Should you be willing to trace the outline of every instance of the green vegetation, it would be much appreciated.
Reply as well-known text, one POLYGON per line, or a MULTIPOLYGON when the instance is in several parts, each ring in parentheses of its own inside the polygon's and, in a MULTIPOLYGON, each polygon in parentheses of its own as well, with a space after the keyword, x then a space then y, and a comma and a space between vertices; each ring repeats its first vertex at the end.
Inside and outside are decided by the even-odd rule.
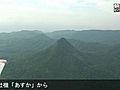
POLYGON ((0 77, 2 79, 119 79, 120 77, 120 47, 119 36, 117 39, 115 35, 119 34, 119 31, 82 31, 80 32, 76 31, 72 31, 66 30, 68 31, 57 32, 57 36, 60 32, 60 36, 66 36, 66 38, 61 37, 60 39, 57 39, 54 33, 54 38, 52 37, 48 37, 51 35, 50 32, 48 36, 47 32, 46 35, 41 32, 37 31, 32 31, 32 34, 28 31, 24 31, 11 33, 7 33, 8 37, 4 38, 6 34, 1 33, 0 44, 1 42, 0 49, 0 58, 3 58, 8 60, 8 62, 1 76, 0 77), (82 35, 84 36, 84 41, 82 38, 81 40, 79 36, 78 37, 78 40, 74 38, 70 38, 66 39, 67 38, 67 34, 69 34, 69 36, 73 37, 72 35, 80 35, 80 33, 85 33, 85 35, 82 34, 81 37, 83 38, 82 35), (87 36, 88 40, 88 41, 85 40, 85 36, 86 38, 87 36), (111 41, 116 40, 113 42, 111 41), (99 33, 100 35, 97 34, 99 33), (23 35, 24 37, 21 36, 23 35), (102 38, 104 37, 105 39, 102 38))
POLYGON ((120 41, 120 30, 90 30, 76 31, 70 31, 66 30, 68 31, 58 31, 60 32, 56 31, 58 32, 47 33, 45 34, 54 39, 58 39, 62 37, 66 37, 64 38, 69 39, 80 40, 86 42, 98 42, 102 44, 115 45, 120 43, 119 39, 120 41))

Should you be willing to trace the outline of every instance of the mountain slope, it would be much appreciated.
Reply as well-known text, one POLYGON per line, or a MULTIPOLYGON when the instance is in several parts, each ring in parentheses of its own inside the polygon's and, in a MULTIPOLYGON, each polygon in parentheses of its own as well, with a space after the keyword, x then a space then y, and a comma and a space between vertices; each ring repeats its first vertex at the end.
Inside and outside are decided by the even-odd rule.
POLYGON ((46 33, 45 34, 53 39, 58 39, 62 37, 64 37, 68 39, 70 36, 77 32, 78 31, 70 30, 63 30, 61 31, 57 31, 46 33))
POLYGON ((0 41, 1 41, 5 40, 3 41, 7 40, 18 39, 26 39, 31 38, 41 33, 42 33, 42 32, 35 30, 37 31, 33 31, 23 30, 21 31, 8 33, 0 33, 0 41))
POLYGON ((76 73, 79 71, 79 72, 82 72, 82 71, 84 67, 83 59, 81 55, 80 57, 80 53, 69 43, 68 42, 66 39, 62 38, 59 40, 54 44, 48 48, 44 51, 39 53, 34 56, 35 57, 34 60, 37 61, 40 59, 43 61, 41 61, 42 63, 42 68, 45 68, 42 77, 43 75, 43 79, 44 77, 51 78, 69 78, 67 77, 71 78, 78 77, 79 75, 79 73, 76 73), (78 70, 80 69, 78 68, 81 68, 81 71, 78 70), (80 66, 79 64, 80 62, 80 66), (75 73, 77 74, 74 74, 75 73))
MULTIPOLYGON (((7 68, 5 72, 3 75, 4 76, 12 78, 18 78, 18 77, 19 76, 19 78, 60 78, 75 77, 79 75, 79 73, 77 73, 80 67, 81 69, 81 71, 78 72, 82 72, 82 69, 84 66, 83 59, 79 54, 79 53, 73 46, 68 43, 66 39, 62 38, 59 40, 54 44, 45 50, 41 52, 36 54, 30 58, 25 61, 25 60, 18 61, 14 61, 10 64, 15 63, 14 66, 14 68, 16 64, 16 67, 21 67, 18 69, 14 69, 10 72, 8 74, 7 70, 8 72, 7 68), (15 74, 21 74, 20 75, 17 75, 17 76, 12 73, 18 72, 15 74), (25 66, 20 66, 20 65, 24 65, 25 66), (75 72, 76 74, 76 75, 74 74, 75 72), (80 62, 80 66, 79 64, 80 62), (30 73, 30 77, 29 75, 30 73)), ((10 69, 9 67, 8 69, 10 69)))
POLYGON ((85 42, 78 40, 68 39, 68 40, 70 43, 72 45, 79 51, 86 53, 92 53, 99 54, 97 53, 101 54, 99 53, 104 52, 110 49, 111 47, 106 44, 102 44, 97 42, 85 42))
POLYGON ((86 42, 98 42, 104 44, 112 45, 119 44, 120 43, 119 39, 120 41, 120 30, 90 30, 76 31, 69 31, 69 29, 67 32, 65 31, 66 32, 62 31, 48 33, 45 34, 54 39, 57 39, 61 37, 64 37, 68 39, 80 40, 86 42))
POLYGON ((104 52, 101 56, 101 60, 102 64, 101 62, 101 67, 103 67, 109 70, 111 70, 111 72, 115 73, 115 74, 118 78, 119 80, 120 78, 120 44, 116 45, 111 48, 105 53, 104 52))
MULTIPOLYGON (((28 34, 27 37, 29 36, 29 38, 24 38, 23 36, 23 39, 18 39, 16 38, 9 41, 10 40, 6 40, 6 45, 4 42, 4 45, 0 45, 0 52, 1 50, 0 54, 6 55, 7 54, 11 54, 9 55, 14 54, 27 54, 35 52, 37 52, 38 48, 39 50, 39 51, 51 45, 52 43, 53 45, 54 40, 53 40, 47 36, 42 33, 39 33, 35 35, 30 36, 32 35, 30 34, 28 34)), ((23 31, 22 33, 24 33, 23 31)))
POLYGON ((56 43, 42 51, 28 57, 22 57, 9 61, 9 62, 6 66, 1 78, 11 79, 15 78, 30 79, 84 79, 91 78, 89 79, 96 78, 116 78, 116 77, 118 78, 119 74, 117 77, 110 68, 104 65, 106 65, 106 61, 105 64, 98 55, 96 55, 89 53, 82 53, 77 51, 65 38, 60 38, 56 43))

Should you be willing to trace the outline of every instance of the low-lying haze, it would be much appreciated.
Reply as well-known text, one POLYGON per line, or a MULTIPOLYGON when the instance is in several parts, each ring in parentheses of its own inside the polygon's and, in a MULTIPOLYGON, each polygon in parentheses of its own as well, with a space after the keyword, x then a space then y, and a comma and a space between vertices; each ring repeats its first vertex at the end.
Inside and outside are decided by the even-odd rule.
POLYGON ((47 32, 48 31, 63 30, 68 30, 68 29, 72 30, 91 29, 109 29, 113 30, 118 29, 120 30, 120 13, 114 13, 113 10, 113 4, 116 3, 120 3, 119 0, 0 0, 0 32, 7 32, 23 30, 39 30, 47 32))

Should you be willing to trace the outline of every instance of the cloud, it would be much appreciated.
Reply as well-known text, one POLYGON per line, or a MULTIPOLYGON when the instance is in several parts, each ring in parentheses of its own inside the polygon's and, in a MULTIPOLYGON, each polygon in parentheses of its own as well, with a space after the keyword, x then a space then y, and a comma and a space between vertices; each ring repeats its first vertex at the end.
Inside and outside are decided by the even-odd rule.
POLYGON ((45 30, 52 29, 57 29, 61 28, 63 29, 70 28, 75 29, 88 28, 120 28, 120 26, 117 24, 120 23, 119 13, 118 15, 113 13, 113 3, 117 2, 119 0, 0 0, 0 24, 1 29, 9 29, 9 28, 13 29, 32 28, 30 29, 38 28, 47 29, 45 30), (5 26, 9 26, 7 27, 5 28, 5 26))
POLYGON ((89 11, 96 10, 100 10, 105 11, 110 9, 108 8, 111 8, 114 1, 112 0, 0 0, 0 8, 10 8, 19 9, 17 10, 22 9, 24 10, 27 9, 25 10, 29 9, 33 9, 37 10, 40 9, 40 10, 42 9, 52 11, 58 10, 59 12, 59 10, 62 11, 62 10, 65 11, 78 11, 79 9, 79 13, 81 10, 82 12, 87 10, 89 11))

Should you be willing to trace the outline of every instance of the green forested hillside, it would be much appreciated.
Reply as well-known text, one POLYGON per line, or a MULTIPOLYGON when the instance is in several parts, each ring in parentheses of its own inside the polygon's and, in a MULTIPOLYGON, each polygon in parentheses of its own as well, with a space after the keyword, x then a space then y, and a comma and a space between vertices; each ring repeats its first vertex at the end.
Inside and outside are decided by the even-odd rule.
POLYGON ((45 34, 52 38, 56 38, 54 39, 58 38, 57 39, 61 37, 66 37, 64 38, 71 39, 80 40, 86 42, 98 42, 104 44, 112 45, 119 44, 120 42, 119 43, 120 37, 120 31, 118 30, 85 30, 81 31, 72 31, 68 32, 67 30, 67 34, 65 31, 58 31, 62 33, 58 34, 60 33, 56 32, 47 33, 45 34))
POLYGON ((51 46, 42 51, 35 54, 31 56, 20 58, 17 60, 15 60, 9 61, 8 65, 6 65, 6 67, 1 77, 2 78, 24 78, 31 79, 29 78, 36 79, 43 79, 41 78, 48 79, 100 79, 119 78, 119 73, 115 74, 116 66, 114 66, 119 64, 119 61, 114 58, 112 59, 108 58, 109 54, 101 56, 90 53, 86 53, 78 52, 65 38, 61 38, 55 43, 51 46), (114 67, 113 68, 113 69, 110 68, 114 67))
POLYGON ((66 39, 70 39, 70 38, 74 33, 75 35, 77 31, 71 30, 63 30, 61 31, 57 31, 46 33, 45 34, 53 39, 58 39, 62 37, 65 37, 66 39))
POLYGON ((111 48, 112 47, 106 44, 102 44, 97 42, 84 42, 79 40, 69 39, 68 40, 71 44, 72 45, 79 51, 89 53, 93 53, 100 54, 101 52, 105 52, 111 48))
POLYGON ((51 45, 52 43, 53 45, 54 40, 53 40, 47 36, 42 33, 41 34, 38 30, 37 32, 35 31, 36 32, 32 31, 23 31, 19 32, 16 32, 16 34, 12 33, 9 33, 11 34, 7 36, 7 37, 6 39, 4 35, 3 35, 5 40, 2 40, 0 37, 0 44, 1 42, 0 48, 0 52, 1 50, 0 54, 4 55, 19 54, 28 54, 37 52, 38 48, 39 50, 39 51, 51 45), (37 33, 38 32, 40 33, 37 33), (8 38, 10 39, 7 39, 8 38))
POLYGON ((21 31, 8 33, 0 33, 0 41, 6 42, 4 41, 8 40, 7 41, 9 40, 18 39, 26 39, 31 38, 43 32, 39 31, 33 31, 23 30, 21 31))
POLYGON ((119 79, 120 77, 120 48, 119 35, 119 31, 71 31, 67 30, 67 31, 58 32, 55 36, 55 32, 48 35, 38 31, 24 31, 8 33, 1 33, 0 36, 0 58, 8 60, 8 61, 1 76, 0 77, 2 79, 16 79, 14 78, 21 79, 73 79, 119 79), (49 36, 54 33, 53 37, 49 36), (66 37, 68 38, 61 38, 62 36, 66 37), (56 38, 60 37, 60 39, 56 38))

